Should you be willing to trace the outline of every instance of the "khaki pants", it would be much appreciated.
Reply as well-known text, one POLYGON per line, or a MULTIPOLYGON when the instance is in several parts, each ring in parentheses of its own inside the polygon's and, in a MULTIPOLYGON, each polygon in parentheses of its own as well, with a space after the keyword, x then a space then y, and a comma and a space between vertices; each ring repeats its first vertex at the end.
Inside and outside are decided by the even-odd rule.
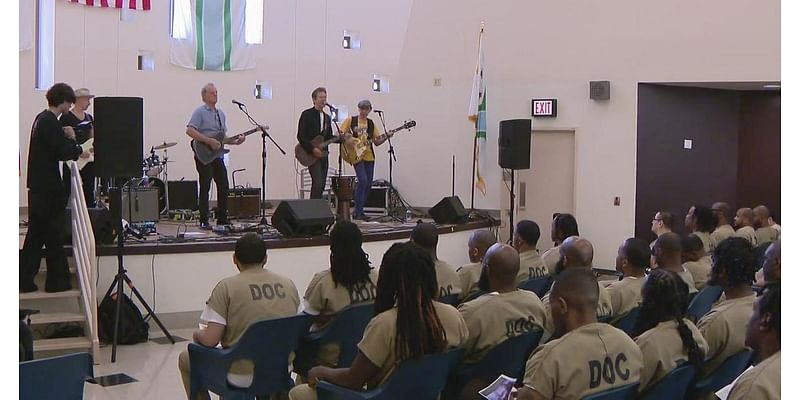
MULTIPOLYGON (((186 397, 189 398, 190 376, 190 360, 188 350, 184 350, 179 356, 178 361, 178 366, 183 384, 186 393, 186 397)), ((197 397, 197 399, 204 400, 210 399, 209 393, 205 392, 201 392, 197 397)))
POLYGON ((289 400, 316 400, 317 398, 316 390, 311 388, 306 384, 296 386, 290 390, 289 395, 289 400))

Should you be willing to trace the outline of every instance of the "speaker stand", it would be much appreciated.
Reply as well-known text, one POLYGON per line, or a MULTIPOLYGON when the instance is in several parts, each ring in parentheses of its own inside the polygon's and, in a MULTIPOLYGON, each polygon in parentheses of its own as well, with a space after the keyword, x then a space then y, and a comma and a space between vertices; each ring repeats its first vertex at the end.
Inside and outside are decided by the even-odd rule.
POLYGON ((508 244, 513 244, 514 222, 515 195, 515 169, 510 169, 511 176, 510 187, 510 197, 509 220, 509 235, 508 244))

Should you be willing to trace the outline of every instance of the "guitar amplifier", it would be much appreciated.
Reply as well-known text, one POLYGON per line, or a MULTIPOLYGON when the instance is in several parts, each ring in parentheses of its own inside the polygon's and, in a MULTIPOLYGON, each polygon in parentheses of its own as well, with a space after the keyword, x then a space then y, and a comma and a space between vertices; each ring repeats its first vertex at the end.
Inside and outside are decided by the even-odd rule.
POLYGON ((259 208, 261 192, 260 188, 236 188, 234 189, 230 189, 228 199, 228 213, 230 218, 252 218, 260 215, 260 206, 259 208))
POLYGON ((384 216, 388 215, 389 199, 389 186, 372 186, 369 191, 364 206, 364 213, 373 216, 384 216))
MULTIPOLYGON (((143 222, 158 221, 160 212, 159 205, 159 195, 157 187, 138 187, 131 191, 128 187, 122 191, 121 208, 122 214, 122 218, 131 223, 138 222, 143 222)), ((119 189, 112 189, 111 204, 112 218, 118 221, 119 215, 117 211, 116 199, 118 198, 118 194, 113 194, 119 189)))

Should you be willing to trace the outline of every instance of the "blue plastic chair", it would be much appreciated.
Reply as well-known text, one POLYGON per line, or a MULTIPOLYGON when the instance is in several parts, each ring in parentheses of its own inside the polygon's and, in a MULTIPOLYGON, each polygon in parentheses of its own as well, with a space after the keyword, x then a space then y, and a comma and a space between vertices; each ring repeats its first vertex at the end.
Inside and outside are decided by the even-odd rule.
POLYGON ((49 358, 27 361, 19 363, 19 378, 20 400, 39 399, 65 400, 83 399, 84 385, 85 380, 94 378, 92 356, 86 352, 71 354, 49 358))
POLYGON ((550 287, 552 282, 552 277, 547 276, 544 277, 529 279, 520 283, 518 286, 518 288, 530 291, 536 294, 540 299, 546 294, 550 287))
POLYGON ((349 367, 357 354, 357 344, 361 339, 367 325, 374 315, 374 306, 372 302, 349 305, 340 311, 326 328, 318 332, 311 333, 300 338, 293 365, 294 371, 299 374, 306 376, 309 369, 316 365, 316 358, 321 346, 331 343, 338 344, 340 351, 337 367, 349 367))
POLYGON ((639 382, 615 388, 602 392, 583 397, 582 400, 623 400, 634 399, 638 392, 639 382))
POLYGON ((684 363, 674 369, 658 382, 647 390, 640 398, 642 400, 665 400, 682 399, 697 373, 697 368, 692 364, 684 363))
POLYGON ((414 360, 409 360, 401 364, 392 374, 385 383, 378 388, 366 391, 362 390, 357 390, 341 387, 325 381, 319 381, 317 385, 317 396, 319 400, 342 400, 393 399, 436 399, 444 388, 449 370, 448 366, 451 360, 457 358, 459 352, 463 353, 463 349, 455 349, 448 352, 430 355, 414 360))
POLYGON ((694 398, 699 397, 706 393, 715 392, 731 383, 737 377, 751 364, 753 356, 753 351, 746 349, 729 357, 715 370, 708 376, 697 381, 694 385, 690 398, 694 398))
POLYGON ((453 307, 457 307, 459 303, 459 295, 457 294, 450 294, 452 295, 441 296, 438 300, 439 302, 453 306, 453 307))
POLYGON ((264 396, 287 391, 292 387, 288 365, 288 359, 291 352, 295 350, 299 337, 307 332, 312 320, 308 315, 301 314, 289 317, 257 321, 250 325, 237 343, 227 349, 210 348, 193 343, 188 344, 188 351, 190 359, 190 398, 194 400, 199 392, 209 390, 227 399, 251 399, 257 396, 264 396), (252 360, 254 364, 253 382, 249 388, 240 388, 230 385, 227 381, 227 374, 233 361, 244 359, 252 360))
POLYGON ((695 322, 710 311, 713 305, 720 297, 723 291, 719 286, 706 285, 701 291, 696 294, 689 304, 687 314, 688 318, 695 322))
POLYGON ((543 334, 543 330, 537 330, 507 339, 492 349, 478 363, 463 365, 449 378, 445 393, 445 399, 464 398, 460 395, 466 390, 478 398, 477 391, 487 386, 502 374, 514 378, 521 378, 524 373, 525 365, 531 352, 536 348, 543 334), (476 389, 475 393, 471 393, 471 389, 476 389))
POLYGON ((624 316, 616 321, 616 322, 612 325, 628 334, 630 336, 632 336, 635 324, 638 317, 640 311, 640 307, 636 307, 631 310, 624 316))

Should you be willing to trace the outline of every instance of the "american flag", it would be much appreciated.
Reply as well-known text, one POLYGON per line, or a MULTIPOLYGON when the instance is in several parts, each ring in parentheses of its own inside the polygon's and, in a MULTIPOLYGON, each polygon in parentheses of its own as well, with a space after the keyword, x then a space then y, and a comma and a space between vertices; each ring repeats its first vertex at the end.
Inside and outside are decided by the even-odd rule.
POLYGON ((97 7, 118 8, 126 8, 134 10, 150 10, 151 6, 151 0, 68 0, 69 2, 74 3, 97 7))

